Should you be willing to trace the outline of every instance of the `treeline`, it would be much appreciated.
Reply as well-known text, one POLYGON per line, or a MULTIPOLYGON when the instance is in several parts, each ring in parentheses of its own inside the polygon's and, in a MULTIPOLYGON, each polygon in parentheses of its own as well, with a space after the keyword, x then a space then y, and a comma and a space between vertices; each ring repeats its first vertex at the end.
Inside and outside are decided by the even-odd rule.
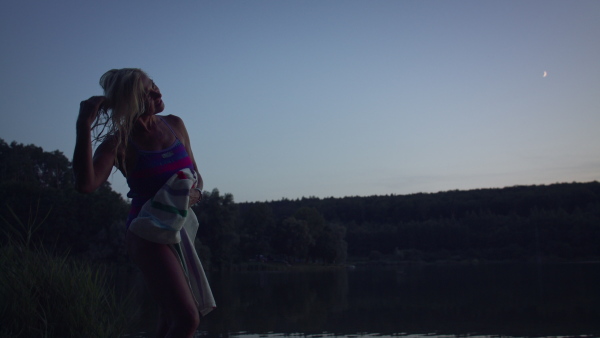
POLYGON ((557 260, 594 260, 600 258, 600 182, 570 183, 534 186, 518 186, 499 189, 481 189, 465 191, 453 191, 425 194, 332 198, 308 198, 260 203, 240 204, 241 211, 261 205, 271 208, 276 224, 299 208, 312 208, 318 211, 328 224, 335 224, 345 229, 348 246, 348 255, 354 258, 367 257, 372 260, 423 261, 444 261, 557 260))
POLYGON ((300 262, 341 263, 346 261, 347 245, 345 240, 346 228, 338 224, 327 222, 317 208, 300 205, 287 215, 276 218, 270 203, 236 204, 231 194, 221 195, 216 188, 211 192, 205 192, 201 203, 194 208, 200 223, 196 243, 200 257, 213 263, 216 268, 226 268, 239 263, 252 262, 275 262, 289 264, 300 262))
MULTIPOLYGON (((235 203, 233 195, 220 193, 217 189, 204 193, 203 201, 194 208, 200 222, 196 245, 199 255, 212 268, 223 269, 249 262, 272 261, 283 263, 310 262, 341 264, 348 260, 395 261, 423 261, 574 260, 591 260, 600 258, 600 182, 590 182, 444 192, 428 194, 333 198, 307 198, 266 202, 235 203)), ((126 257, 123 247, 124 223, 129 204, 106 183, 91 195, 80 195, 74 188, 71 164, 60 151, 46 152, 40 147, 15 143, 8 144, 0 139, 0 220, 4 235, 17 235, 60 251, 92 259, 123 261, 126 257)))
POLYGON ((54 251, 61 254, 68 253, 73 256, 114 261, 124 260, 125 256, 122 242, 124 237, 123 222, 129 207, 121 195, 112 190, 109 183, 104 184, 93 194, 85 195, 78 193, 74 187, 74 180, 70 161, 60 151, 46 152, 40 147, 15 143, 8 144, 0 138, 0 227, 1 231, 0 243, 5 244, 10 236, 17 238, 19 242, 26 241, 34 245, 42 245, 44 249, 54 251))

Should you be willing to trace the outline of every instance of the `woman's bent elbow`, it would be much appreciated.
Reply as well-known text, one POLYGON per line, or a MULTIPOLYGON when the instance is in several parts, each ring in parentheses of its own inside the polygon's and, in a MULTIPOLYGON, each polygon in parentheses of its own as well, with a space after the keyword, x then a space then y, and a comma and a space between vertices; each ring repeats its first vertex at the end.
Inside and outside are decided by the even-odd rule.
POLYGON ((84 183, 76 182, 75 187, 76 190, 80 193, 84 194, 88 194, 93 193, 96 189, 96 187, 93 187, 92 184, 86 183, 88 184, 84 183))
POLYGON ((80 193, 85 194, 89 194, 95 191, 93 190, 95 189, 92 189, 84 187, 76 187, 76 190, 80 193))

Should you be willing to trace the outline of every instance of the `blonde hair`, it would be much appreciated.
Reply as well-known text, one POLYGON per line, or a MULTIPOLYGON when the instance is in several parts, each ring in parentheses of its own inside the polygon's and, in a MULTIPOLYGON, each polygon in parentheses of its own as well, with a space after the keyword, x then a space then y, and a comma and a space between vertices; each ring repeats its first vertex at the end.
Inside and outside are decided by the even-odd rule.
POLYGON ((142 80, 149 75, 140 69, 134 68, 124 68, 122 69, 112 69, 103 74, 100 79, 100 85, 103 89, 106 100, 98 113, 98 116, 92 128, 94 135, 93 139, 97 143, 101 143, 111 136, 115 143, 115 166, 121 169, 127 177, 127 172, 125 164, 125 153, 133 127, 138 118, 145 112, 145 102, 147 93, 142 80))

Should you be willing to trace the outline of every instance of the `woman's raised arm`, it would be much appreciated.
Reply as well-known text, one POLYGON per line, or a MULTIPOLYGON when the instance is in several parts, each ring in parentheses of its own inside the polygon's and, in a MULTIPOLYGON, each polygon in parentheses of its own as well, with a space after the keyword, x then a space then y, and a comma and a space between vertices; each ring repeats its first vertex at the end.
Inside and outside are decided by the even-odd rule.
POLYGON ((105 100, 105 96, 94 96, 89 99, 81 102, 76 127, 76 143, 73 158, 73 168, 74 172, 76 189, 80 192, 85 193, 90 193, 94 191, 108 179, 114 163, 115 157, 114 144, 109 140, 105 141, 101 143, 93 155, 92 152, 91 127, 95 120, 99 110, 105 100))

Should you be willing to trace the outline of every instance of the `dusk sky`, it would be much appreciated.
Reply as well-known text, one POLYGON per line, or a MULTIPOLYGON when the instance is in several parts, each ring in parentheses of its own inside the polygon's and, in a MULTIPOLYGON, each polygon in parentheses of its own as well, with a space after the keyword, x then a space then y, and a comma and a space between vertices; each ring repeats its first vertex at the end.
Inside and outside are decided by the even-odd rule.
MULTIPOLYGON (((294 1, 24 1, 4 0, 0 14, 1 74, 0 139, 41 146, 46 151, 60 150, 71 160, 75 141, 75 124, 80 101, 102 93, 98 80, 103 73, 112 68, 135 67, 144 69, 162 90, 166 113, 180 116, 186 124, 206 190, 219 189, 221 193, 232 193, 237 202, 278 200, 282 198, 363 196, 412 193, 600 180, 600 1, 533 1, 384 1, 318 0, 294 1)), ((114 190, 125 194, 128 190, 120 172, 111 175, 114 190)))

